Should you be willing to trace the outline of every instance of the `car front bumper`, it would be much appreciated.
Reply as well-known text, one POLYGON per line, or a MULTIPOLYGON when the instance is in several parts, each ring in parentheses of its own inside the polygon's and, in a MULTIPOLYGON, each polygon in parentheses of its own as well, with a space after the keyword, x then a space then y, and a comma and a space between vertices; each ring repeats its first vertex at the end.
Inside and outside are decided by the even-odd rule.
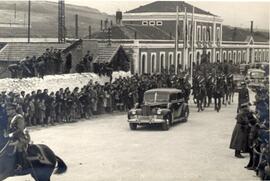
POLYGON ((166 121, 162 118, 158 118, 158 116, 141 117, 140 117, 138 115, 137 117, 128 119, 129 124, 130 123, 145 124, 154 124, 163 123, 166 121))

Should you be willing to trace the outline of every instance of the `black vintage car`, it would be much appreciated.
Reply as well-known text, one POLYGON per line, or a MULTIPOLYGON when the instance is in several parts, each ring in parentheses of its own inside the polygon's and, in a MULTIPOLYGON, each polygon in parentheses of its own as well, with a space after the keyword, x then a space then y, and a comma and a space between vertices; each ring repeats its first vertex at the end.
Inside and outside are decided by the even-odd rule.
POLYGON ((141 105, 136 104, 134 109, 131 109, 128 113, 128 120, 131 130, 135 130, 138 125, 155 124, 160 124, 163 130, 168 130, 173 123, 180 121, 187 121, 189 114, 189 107, 184 98, 183 93, 181 90, 169 88, 160 88, 158 89, 153 89, 149 90, 144 93, 144 103, 141 105))

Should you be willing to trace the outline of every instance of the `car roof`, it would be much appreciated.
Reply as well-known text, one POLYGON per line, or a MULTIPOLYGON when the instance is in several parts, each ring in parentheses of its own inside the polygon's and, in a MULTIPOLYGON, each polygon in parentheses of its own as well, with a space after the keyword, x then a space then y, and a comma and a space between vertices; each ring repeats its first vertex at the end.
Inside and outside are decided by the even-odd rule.
POLYGON ((248 72, 266 72, 264 70, 258 69, 248 69, 248 72))
POLYGON ((167 92, 171 94, 172 93, 182 93, 182 91, 178 89, 172 88, 159 88, 155 89, 151 89, 145 92, 145 93, 160 92, 167 92))

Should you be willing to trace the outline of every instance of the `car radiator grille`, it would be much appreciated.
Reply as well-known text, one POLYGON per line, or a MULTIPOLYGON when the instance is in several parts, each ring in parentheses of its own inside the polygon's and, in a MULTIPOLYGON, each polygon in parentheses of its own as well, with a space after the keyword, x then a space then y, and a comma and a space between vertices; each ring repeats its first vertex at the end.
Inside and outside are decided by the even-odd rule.
POLYGON ((143 106, 142 109, 142 116, 147 116, 151 115, 151 107, 149 106, 143 106))

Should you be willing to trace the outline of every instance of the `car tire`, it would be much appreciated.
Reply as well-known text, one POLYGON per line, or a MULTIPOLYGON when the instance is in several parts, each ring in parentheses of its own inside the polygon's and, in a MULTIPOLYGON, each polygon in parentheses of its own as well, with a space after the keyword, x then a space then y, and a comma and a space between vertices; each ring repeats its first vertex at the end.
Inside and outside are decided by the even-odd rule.
POLYGON ((137 124, 135 123, 129 123, 129 126, 131 130, 136 130, 137 128, 137 124))
POLYGON ((161 124, 162 130, 166 131, 169 130, 171 123, 170 119, 168 118, 166 118, 164 123, 161 124))

